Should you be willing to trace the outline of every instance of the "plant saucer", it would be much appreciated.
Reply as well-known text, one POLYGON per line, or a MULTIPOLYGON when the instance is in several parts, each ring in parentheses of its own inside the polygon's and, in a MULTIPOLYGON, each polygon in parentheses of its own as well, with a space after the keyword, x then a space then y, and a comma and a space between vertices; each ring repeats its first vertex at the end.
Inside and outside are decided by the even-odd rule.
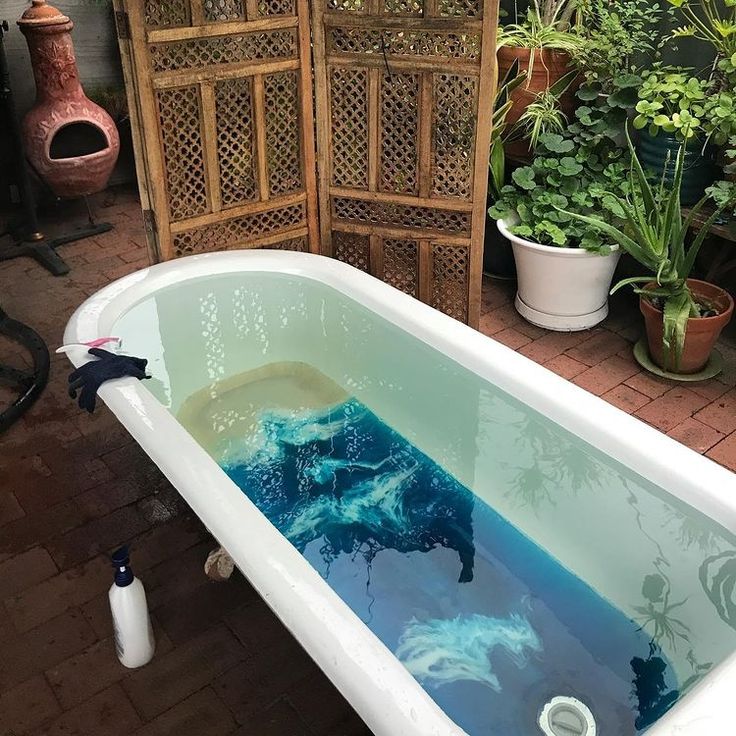
POLYGON ((723 358, 721 354, 717 349, 713 349, 710 359, 703 369, 697 373, 691 374, 682 374, 670 372, 663 369, 656 365, 651 359, 648 350, 648 346, 646 337, 642 337, 634 346, 633 353, 636 360, 644 369, 660 377, 675 381, 684 382, 697 382, 710 379, 720 374, 723 369, 723 358))

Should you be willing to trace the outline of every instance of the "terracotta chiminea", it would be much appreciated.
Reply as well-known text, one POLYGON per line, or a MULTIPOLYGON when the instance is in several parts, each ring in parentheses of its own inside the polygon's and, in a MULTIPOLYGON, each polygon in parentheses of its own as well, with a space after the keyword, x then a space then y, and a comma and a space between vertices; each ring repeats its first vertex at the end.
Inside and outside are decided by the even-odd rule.
POLYGON ((28 43, 37 91, 35 104, 24 118, 23 127, 27 157, 33 167, 59 198, 71 198, 89 195, 105 188, 119 153, 119 136, 115 123, 105 110, 87 98, 81 86, 71 36, 72 20, 42 0, 32 0, 32 7, 25 12, 18 23, 28 43))

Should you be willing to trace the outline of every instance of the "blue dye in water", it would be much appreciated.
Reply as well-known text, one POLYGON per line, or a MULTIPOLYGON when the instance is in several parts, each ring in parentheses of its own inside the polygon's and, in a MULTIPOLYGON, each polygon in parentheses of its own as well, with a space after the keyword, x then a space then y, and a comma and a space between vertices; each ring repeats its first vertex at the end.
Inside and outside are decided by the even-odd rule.
POLYGON ((246 442, 239 461, 223 466, 227 473, 409 670, 447 714, 471 736, 527 736, 539 732, 536 721, 543 705, 555 695, 573 695, 587 704, 595 716, 600 736, 626 736, 639 733, 661 716, 679 697, 674 676, 665 658, 640 628, 360 403, 353 399, 324 411, 290 414, 266 411, 261 417, 257 437, 246 442))

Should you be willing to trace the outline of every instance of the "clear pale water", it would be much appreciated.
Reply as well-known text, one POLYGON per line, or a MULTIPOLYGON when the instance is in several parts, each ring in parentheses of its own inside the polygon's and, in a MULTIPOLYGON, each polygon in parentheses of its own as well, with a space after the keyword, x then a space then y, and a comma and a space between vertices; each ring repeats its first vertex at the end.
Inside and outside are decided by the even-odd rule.
POLYGON ((253 274, 202 279, 163 291, 133 307, 115 327, 129 353, 149 357, 154 377, 147 385, 368 626, 383 640, 445 711, 472 736, 533 736, 541 706, 554 695, 574 695, 590 706, 602 736, 630 736, 641 732, 736 646, 736 542, 732 534, 540 414, 339 293, 299 277, 253 274))

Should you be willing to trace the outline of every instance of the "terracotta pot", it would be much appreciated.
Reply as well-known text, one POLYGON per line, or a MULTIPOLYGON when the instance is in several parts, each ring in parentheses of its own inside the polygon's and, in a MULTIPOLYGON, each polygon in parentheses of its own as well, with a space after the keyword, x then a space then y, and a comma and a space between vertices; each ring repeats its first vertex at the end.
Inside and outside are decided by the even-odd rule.
MULTIPOLYGON (((499 80, 502 80, 514 62, 518 58, 520 71, 529 71, 530 62, 533 56, 532 72, 524 83, 511 93, 513 104, 506 117, 507 122, 510 126, 516 123, 529 105, 536 98, 537 94, 553 85, 572 69, 568 52, 550 49, 530 49, 501 46, 497 52, 498 70, 499 80)), ((580 84, 580 79, 574 81, 560 99, 560 108, 570 121, 573 117, 576 104, 575 94, 580 84)), ((509 154, 523 157, 528 151, 528 146, 524 140, 510 144, 506 149, 509 154)))
POLYGON ((104 189, 117 159, 120 144, 117 128, 107 112, 87 98, 81 86, 71 36, 72 20, 42 0, 32 0, 32 6, 22 16, 18 24, 28 43, 36 85, 36 101, 23 120, 23 129, 26 154, 34 169, 59 198, 71 198, 91 194, 104 189))
MULTIPOLYGON (((677 370, 665 364, 663 344, 663 313, 642 296, 640 300, 640 310, 644 316, 650 356, 656 365, 668 371, 684 374, 692 374, 701 371, 708 362, 713 348, 724 327, 730 322, 734 309, 734 302, 729 293, 719 287, 704 281, 689 279, 687 283, 697 300, 710 305, 719 312, 715 317, 693 318, 688 319, 683 353, 677 370)), ((652 283, 647 286, 647 289, 656 285, 652 283)))

